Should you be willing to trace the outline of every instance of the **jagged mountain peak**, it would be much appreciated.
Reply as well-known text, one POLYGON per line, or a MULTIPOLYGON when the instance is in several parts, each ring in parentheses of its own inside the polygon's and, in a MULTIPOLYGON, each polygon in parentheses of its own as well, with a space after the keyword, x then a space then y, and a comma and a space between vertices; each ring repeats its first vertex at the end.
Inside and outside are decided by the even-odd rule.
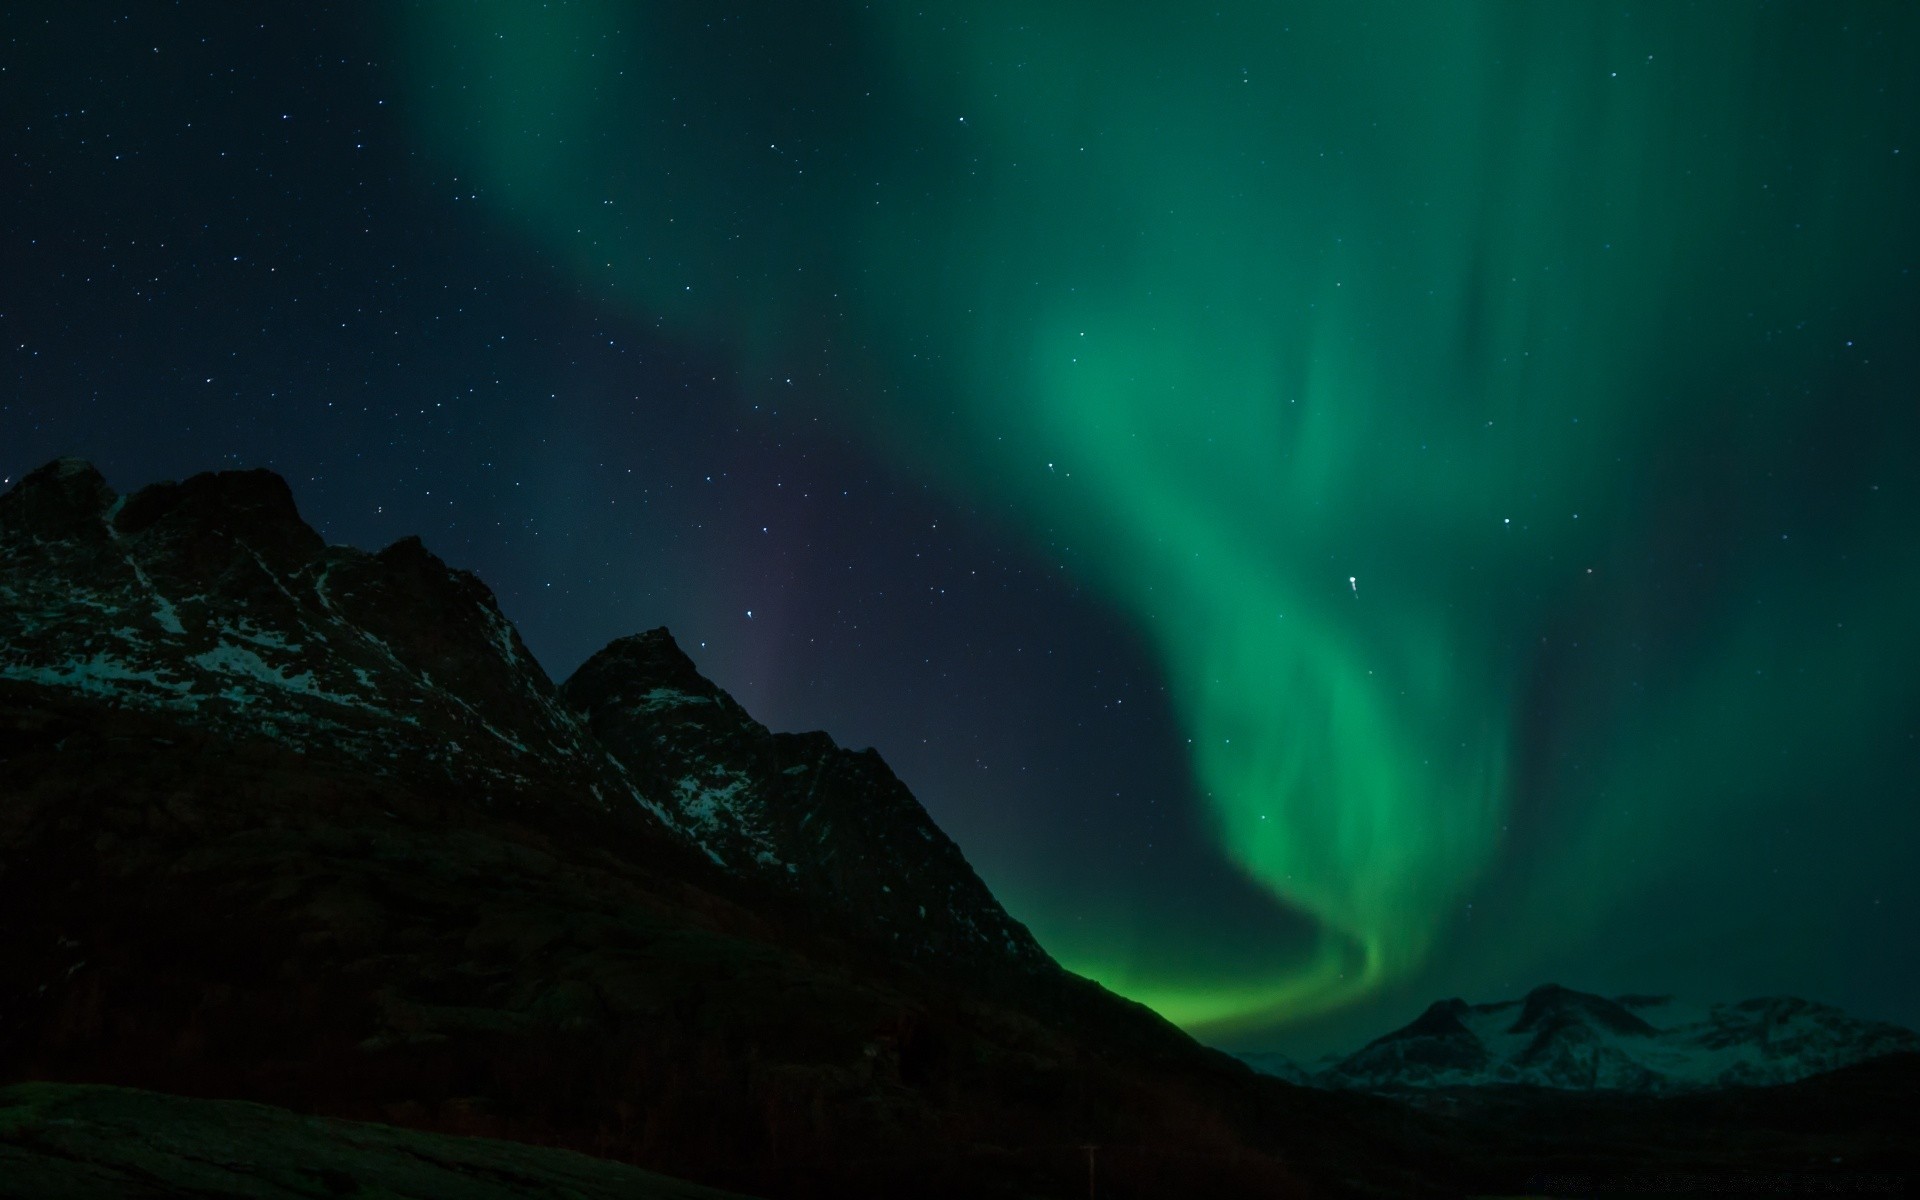
POLYGON ((1461 1020, 1470 1008, 1462 998, 1452 998, 1435 1002, 1410 1024, 1375 1039, 1369 1046, 1375 1046, 1412 1038, 1444 1038, 1473 1036, 1461 1020))
POLYGON ((165 519, 223 530, 233 536, 264 535, 268 541, 292 540, 316 550, 324 543, 300 515, 291 489, 282 477, 269 470, 258 468, 199 473, 185 480, 153 483, 132 494, 114 518, 115 528, 123 534, 135 534, 165 519))
POLYGON ((448 566, 417 537, 404 537, 376 553, 329 545, 301 518, 290 487, 272 471, 222 471, 150 486, 121 499, 84 460, 63 460, 34 471, 0 499, 0 683, 61 689, 111 704, 156 712, 229 738, 267 738, 319 759, 486 802, 503 800, 629 816, 737 876, 805 895, 838 929, 917 959, 1051 964, 1027 931, 1004 912, 950 841, 876 753, 841 750, 824 734, 772 734, 701 673, 664 627, 614 641, 556 688, 477 575, 448 566))
MULTIPOLYGON (((1433 1004, 1412 1022, 1312 1071, 1288 1063, 1273 1073, 1325 1086, 1400 1095, 1497 1085, 1520 1085, 1569 1090, 1660 1092, 1787 1082, 1887 1054, 1920 1051, 1920 1035, 1882 1022, 1858 1020, 1834 1007, 1789 997, 1772 997, 1703 1006, 1683 1004, 1666 995, 1603 996, 1550 983, 1533 989, 1522 999, 1476 1004, 1453 998, 1433 1004)), ((1270 1071, 1258 1056, 1248 1056, 1250 1064, 1270 1071)))
POLYGON ((1538 1032, 1575 1025, 1592 1025, 1616 1034, 1649 1036, 1656 1032, 1654 1028, 1619 1002, 1554 984, 1534 988, 1524 999, 1520 1014, 1511 1027, 1511 1032, 1538 1032))
POLYGON ((116 497, 102 475, 84 458, 62 458, 38 468, 20 479, 0 497, 0 533, 51 538, 106 538, 100 519, 116 497))
POLYGON ((25 495, 57 493, 75 488, 105 492, 111 500, 111 491, 102 475, 91 461, 83 457, 67 456, 50 461, 22 476, 6 494, 19 493, 25 495))
POLYGON ((704 677, 664 627, 617 640, 590 658, 562 685, 561 693, 646 792, 661 797, 668 814, 716 863, 788 886, 837 914, 839 921, 907 957, 928 961, 1008 960, 1033 966, 1050 962, 1026 928, 1006 914, 955 847, 876 752, 841 749, 826 733, 773 734, 722 690, 704 677))
POLYGON ((588 659, 567 682, 567 690, 588 707, 613 701, 630 702, 639 694, 656 690, 677 695, 712 699, 723 694, 721 689, 703 676, 665 626, 616 639, 588 659))

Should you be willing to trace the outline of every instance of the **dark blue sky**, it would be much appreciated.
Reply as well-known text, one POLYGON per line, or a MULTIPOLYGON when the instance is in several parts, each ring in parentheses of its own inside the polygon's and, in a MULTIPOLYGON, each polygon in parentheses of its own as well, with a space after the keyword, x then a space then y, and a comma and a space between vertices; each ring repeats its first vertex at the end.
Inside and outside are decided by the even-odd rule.
MULTIPOLYGON (((1292 842, 1242 853, 1230 822, 1262 804, 1210 800, 1187 643, 1154 622, 1202 624, 1207 597, 1149 615, 1132 582, 1125 476, 1106 505, 1038 499, 980 451, 982 371, 959 352, 1046 332, 1059 309, 991 289, 1066 264, 1091 279, 1141 197, 1261 226, 1260 179, 1232 121, 1339 173, 1290 214, 1328 222, 1325 286, 1399 286, 1444 238, 1393 165, 1419 156, 1369 142, 1382 122, 1463 98, 1401 96, 1423 34, 1313 4, 1238 14, 1250 30, 1320 39, 1302 61, 1217 30, 1073 23, 1053 77, 1020 93, 1056 46, 991 4, 934 7, 953 21, 909 30, 853 6, 578 9, 559 16, 412 5, 278 7, 17 5, 0 17, 5 188, 0 188, 0 477, 79 454, 122 489, 226 466, 276 469, 327 540, 373 548, 410 533, 486 581, 556 679, 613 637, 667 624, 700 666, 766 724, 878 747, 1009 906, 1065 961, 1151 999, 1187 990, 1267 1013, 1233 1035, 1304 1048, 1378 1032, 1447 991, 1490 1000, 1543 982, 1726 998, 1779 989, 1913 1022, 1920 888, 1885 849, 1917 832, 1916 692, 1809 640, 1841 609, 1888 663, 1920 664, 1890 582, 1912 577, 1916 433, 1911 114, 1874 74, 1920 50, 1912 22, 1875 7, 1800 8, 1759 21, 1741 73, 1681 69, 1662 93, 1652 80, 1701 30, 1544 18, 1454 35, 1489 96, 1520 86, 1553 120, 1586 121, 1573 71, 1642 71, 1641 109, 1596 109, 1593 154, 1498 110, 1467 117, 1463 141, 1492 147, 1464 187, 1534 194, 1541 208, 1676 241, 1623 267, 1537 262, 1532 303, 1500 291, 1507 268, 1552 240, 1518 235, 1480 198, 1484 243, 1462 249, 1461 379, 1505 388, 1503 339, 1521 338, 1561 392, 1629 379, 1619 361, 1659 359, 1659 391, 1575 410, 1627 449, 1583 459, 1567 423, 1502 444, 1502 482, 1477 492, 1478 408, 1437 502, 1341 476, 1340 456, 1447 423, 1441 399, 1339 428, 1325 459, 1280 478, 1399 549, 1397 563, 1324 566, 1333 602, 1386 597, 1396 568, 1451 574, 1452 604, 1487 603, 1453 642, 1409 606, 1375 632, 1329 624, 1330 637, 1418 643, 1462 682, 1392 754, 1488 718, 1506 792, 1496 849, 1438 848, 1456 830, 1395 815, 1393 861, 1441 872, 1444 917, 1395 910, 1390 879, 1274 897, 1292 842), (765 235, 820 287, 729 277, 699 322, 594 277, 550 227, 538 178, 501 183, 472 145, 500 135, 501 97, 538 109, 565 91, 484 39, 504 12, 525 40, 590 58, 584 27, 610 22, 594 54, 693 92, 552 127, 589 143, 609 186, 709 207, 691 224, 765 235), (1415 947, 1327 1019, 1270 1033, 1272 979, 1311 956, 1302 938, 1352 904, 1415 947), (1494 536, 1565 475, 1592 484, 1594 507, 1531 559, 1436 522, 1472 510, 1494 536), (927 282, 982 290, 889 307, 875 248, 951 236, 962 264, 927 282), (1846 756, 1826 797, 1814 748, 1761 782, 1743 759, 1806 711, 1808 738, 1846 756), (1133 149, 1023 192, 1039 149, 1070 163, 1110 133, 1133 149), (1709 797, 1670 821, 1634 807, 1743 788, 1765 801, 1764 820, 1709 797), (873 192, 921 191, 901 225, 855 223, 873 192), (1740 129, 1745 154, 1668 144, 1697 127, 1740 129), (1296 80, 1260 111, 1243 99, 1297 60, 1296 80), (1780 204, 1847 228, 1817 245, 1780 204), (1567 297, 1550 289, 1555 268, 1613 289, 1567 297), (1634 312, 1706 298, 1716 307, 1636 324, 1634 312), (1555 582, 1578 558, 1627 583, 1555 582), (668 65, 618 40, 650 21, 668 65), (1642 193, 1606 192, 1614 169, 1647 170, 1642 193), (1345 240, 1358 211, 1386 214, 1378 237, 1345 240), (1191 98, 1179 81, 1223 72, 1220 97, 1191 98), (1731 663, 1778 689, 1741 700, 1731 663), (1676 231, 1746 246, 1720 259, 1676 231), (1685 725, 1704 703, 1723 706, 1720 724, 1685 725), (1828 350, 1779 350, 1802 333, 1828 350)), ((1234 275, 1248 234, 1196 223, 1161 279, 1198 283, 1188 349, 1235 328, 1234 275)), ((1384 336, 1396 309, 1343 316, 1341 344, 1419 384, 1424 332, 1384 336)), ((740 260, 723 246, 648 267, 635 226, 611 221, 622 280, 700 279, 740 260)), ((1168 428, 1231 442, 1239 427, 1197 399, 1168 428)), ((1211 670, 1258 672, 1272 646, 1207 645, 1211 670)), ((1368 774, 1364 743, 1329 736, 1336 771, 1368 774)), ((1223 472, 1264 518, 1271 479, 1223 472)), ((1094 321, 1145 302, 1109 281, 1094 321)), ((1312 722, 1278 683, 1274 720, 1312 722)))

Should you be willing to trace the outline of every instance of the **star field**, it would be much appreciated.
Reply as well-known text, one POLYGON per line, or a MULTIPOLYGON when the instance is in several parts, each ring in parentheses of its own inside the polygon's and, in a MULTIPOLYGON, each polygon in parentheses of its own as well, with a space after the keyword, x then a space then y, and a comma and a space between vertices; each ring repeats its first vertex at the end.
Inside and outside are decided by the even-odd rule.
POLYGON ((7 171, 0 267, 0 476, 79 453, 122 488, 224 465, 272 466, 328 540, 376 547, 410 532, 486 580, 556 678, 611 638, 661 623, 759 719, 879 747, 1007 905, 1061 961, 1223 1043, 1304 1047, 1379 1031, 1445 994, 1490 999, 1551 979, 1591 990, 1801 995, 1913 1023, 1920 891, 1905 861, 1920 824, 1920 638, 1908 613, 1920 578, 1915 56, 1920 22, 1896 5, 1704 5, 1674 11, 1403 5, 1052 6, 976 2, 907 7, 440 4, 238 15, 217 7, 29 6, 0 24, 7 171))

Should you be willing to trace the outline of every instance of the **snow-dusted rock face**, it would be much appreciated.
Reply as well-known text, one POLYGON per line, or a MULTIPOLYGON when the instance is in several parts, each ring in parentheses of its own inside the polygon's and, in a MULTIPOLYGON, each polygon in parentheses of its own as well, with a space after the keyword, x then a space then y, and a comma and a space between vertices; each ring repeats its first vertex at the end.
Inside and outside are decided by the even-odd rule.
POLYGON ((731 697, 700 675, 664 628, 616 641, 586 662, 562 687, 563 697, 584 715, 596 737, 623 762, 643 789, 662 797, 670 819, 715 860, 731 869, 749 871, 840 910, 842 918, 903 955, 916 958, 995 957, 1036 964, 1047 958, 1025 927, 1006 914, 952 843, 875 752, 840 749, 825 733, 775 734, 751 718, 731 697))
POLYGON ((229 737, 269 739, 312 758, 402 781, 427 782, 477 799, 632 813, 735 876, 782 889, 831 914, 828 923, 911 958, 988 958, 1030 967, 1051 963, 1024 927, 1004 912, 959 853, 875 752, 842 751, 824 734, 772 735, 695 669, 663 630, 617 641, 582 667, 562 693, 533 659, 483 583, 443 563, 411 537, 374 554, 328 545, 299 516, 286 483, 268 471, 215 472, 117 497, 90 464, 69 458, 35 471, 0 498, 0 683, 51 688, 170 717, 229 737))
POLYGON ((264 470, 206 474, 121 497, 84 461, 62 460, 28 475, 0 500, 0 679, 71 690, 117 705, 171 713, 199 728, 273 739, 308 754, 393 776, 452 780, 483 799, 576 789, 601 796, 618 786, 618 769, 588 737, 476 577, 449 568, 410 538, 375 554, 328 545, 300 518, 284 480, 264 470))
POLYGON ((1438 1002, 1407 1026, 1305 1074, 1305 1081, 1324 1086, 1392 1094, 1497 1085, 1533 1086, 1565 1090, 1659 1093, 1786 1083, 1888 1054, 1920 1051, 1920 1035, 1891 1024, 1856 1019, 1833 1007, 1783 996, 1695 1007, 1667 997, 1627 996, 1607 998, 1548 984, 1518 1000, 1472 1005, 1458 999, 1438 1002))

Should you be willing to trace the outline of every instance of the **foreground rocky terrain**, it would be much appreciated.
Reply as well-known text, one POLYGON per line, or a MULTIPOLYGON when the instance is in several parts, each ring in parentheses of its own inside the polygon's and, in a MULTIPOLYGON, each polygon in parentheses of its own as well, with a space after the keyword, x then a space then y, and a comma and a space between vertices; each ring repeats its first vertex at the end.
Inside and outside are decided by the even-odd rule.
MULTIPOLYGON (((299 518, 284 482, 264 472, 219 473, 116 496, 87 464, 65 460, 33 473, 0 499, 0 1082, 97 1083, 567 1150, 762 1197, 1085 1195, 1090 1145, 1100 1196, 1414 1195, 1516 1190, 1546 1166, 1573 1164, 1829 1171, 1830 1160, 1896 1162, 1915 1106, 1912 1060, 1826 1086, 1824 1075, 1735 1108, 1574 1110, 1537 1104, 1443 1116, 1367 1095, 1294 1087, 1199 1045, 1152 1013, 1060 969, 1000 906, 877 755, 761 728, 658 631, 615 642, 557 687, 527 652, 483 585, 408 539, 376 554, 327 545, 299 518)), ((117 1093, 26 1093, 0 1122, 0 1147, 41 1161, 70 1145, 77 1171, 111 1138, 65 1143, 51 1131, 47 1095, 108 1121, 117 1093)), ((262 1118, 250 1155, 308 1155, 297 1126, 262 1118)), ((148 1111, 189 1143, 211 1110, 153 1100, 148 1111)))
POLYGON ((731 1195, 601 1159, 515 1143, 412 1132, 385 1126, 307 1117, 257 1104, 189 1099, 116 1087, 28 1084, 0 1089, 0 1197, 23 1200, 170 1200, 296 1200, 331 1195, 484 1200, 537 1197, 571 1200, 726 1200, 731 1195))

